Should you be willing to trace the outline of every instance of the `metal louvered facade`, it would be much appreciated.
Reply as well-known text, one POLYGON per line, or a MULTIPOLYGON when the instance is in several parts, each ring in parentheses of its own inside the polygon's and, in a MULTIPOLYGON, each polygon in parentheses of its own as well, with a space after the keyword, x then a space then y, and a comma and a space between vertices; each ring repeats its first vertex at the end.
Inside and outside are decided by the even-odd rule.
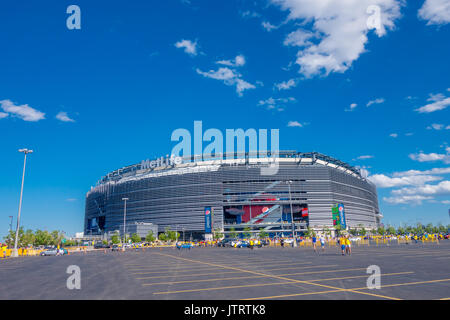
POLYGON ((166 228, 202 233, 205 227, 204 212, 206 206, 214 209, 214 229, 227 229, 224 219, 224 207, 247 205, 289 205, 291 200, 293 205, 301 205, 308 208, 309 214, 308 226, 315 228, 332 225, 331 207, 338 203, 344 203, 347 223, 349 227, 363 226, 367 228, 376 228, 380 221, 377 193, 375 186, 361 176, 358 170, 338 160, 316 153, 283 152, 277 157, 278 171, 271 175, 262 175, 261 170, 266 164, 246 156, 232 161, 194 161, 190 163, 152 170, 141 170, 138 164, 128 173, 118 170, 119 175, 109 175, 86 195, 85 234, 96 228, 90 221, 102 221, 101 226, 93 232, 107 232, 118 230, 123 227, 124 204, 121 198, 128 197, 126 223, 143 222, 157 224, 161 233, 166 228), (287 181, 291 181, 289 195, 287 181))

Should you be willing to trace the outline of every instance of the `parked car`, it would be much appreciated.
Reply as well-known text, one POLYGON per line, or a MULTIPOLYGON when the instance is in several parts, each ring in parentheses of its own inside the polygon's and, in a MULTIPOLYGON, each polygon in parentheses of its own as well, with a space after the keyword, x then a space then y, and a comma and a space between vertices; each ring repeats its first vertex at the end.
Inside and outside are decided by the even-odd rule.
POLYGON ((111 249, 113 250, 111 251, 119 251, 122 249, 118 246, 120 245, 114 244, 111 249))
POLYGON ((247 241, 241 241, 235 246, 238 248, 249 247, 249 242, 247 241))
POLYGON ((231 245, 233 240, 229 239, 224 239, 220 241, 217 244, 218 247, 230 247, 233 245, 231 245))
POLYGON ((193 247, 192 243, 189 242, 185 243, 180 243, 180 242, 176 244, 177 249, 189 249, 189 250, 193 247))
POLYGON ((94 245, 94 249, 103 249, 110 248, 110 245, 101 243, 98 243, 94 245))
POLYGON ((56 256, 58 253, 58 249, 54 248, 50 248, 46 249, 40 253, 40 256, 56 256))

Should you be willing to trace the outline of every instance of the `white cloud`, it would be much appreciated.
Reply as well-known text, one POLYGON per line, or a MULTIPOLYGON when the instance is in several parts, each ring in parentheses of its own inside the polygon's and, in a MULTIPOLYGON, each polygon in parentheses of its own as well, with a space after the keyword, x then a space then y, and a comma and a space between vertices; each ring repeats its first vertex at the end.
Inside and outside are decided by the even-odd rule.
POLYGON ((277 83, 274 85, 279 91, 284 90, 286 90, 291 89, 291 88, 296 86, 297 85, 297 81, 294 79, 289 79, 291 80, 280 82, 282 83, 277 83))
POLYGON ((421 204, 423 200, 424 201, 427 200, 432 200, 433 198, 434 197, 426 196, 415 195, 411 196, 400 196, 384 197, 383 200, 389 203, 394 204, 421 204))
POLYGON ((62 111, 60 112, 56 115, 56 119, 57 119, 64 122, 74 122, 76 121, 68 117, 67 113, 62 111))
POLYGON ((345 109, 343 110, 347 112, 351 111, 350 112, 354 110, 357 106, 357 105, 356 103, 352 103, 351 105, 350 103, 350 109, 345 109))
POLYGON ((374 174, 376 175, 369 176, 368 179, 375 184, 378 188, 388 188, 404 186, 413 185, 422 185, 427 182, 431 182, 441 180, 444 178, 436 176, 428 175, 416 175, 397 177, 390 177, 383 174, 374 174))
POLYGON ((2 110, 14 117, 18 117, 25 121, 36 122, 40 120, 45 119, 45 113, 39 111, 31 107, 26 104, 22 105, 16 105, 9 100, 1 100, 0 103, 2 110))
POLYGON ((432 124, 426 128, 429 130, 433 129, 435 130, 439 130, 443 129, 444 125, 442 124, 432 124))
POLYGON ((418 12, 418 17, 424 20, 428 20, 427 25, 440 24, 446 24, 450 22, 450 2, 447 0, 426 0, 421 8, 418 12))
POLYGON ((278 26, 273 25, 269 22, 266 21, 262 22, 262 24, 263 28, 267 30, 269 32, 273 30, 278 28, 278 26))
POLYGON ((363 156, 359 156, 355 159, 361 160, 370 159, 375 157, 372 155, 361 155, 363 156))
POLYGON ((184 48, 184 52, 192 56, 196 56, 197 54, 197 42, 193 42, 190 40, 186 40, 184 39, 175 43, 175 47, 180 48, 184 48))
POLYGON ((450 195, 450 180, 446 180, 438 183, 439 184, 431 185, 427 184, 419 186, 414 187, 402 188, 398 190, 393 190, 391 194, 399 196, 408 195, 423 195, 427 196, 442 195, 450 195))
POLYGON ((303 127, 303 124, 302 124, 297 121, 289 121, 287 126, 290 127, 303 127))
POLYGON ((397 133, 393 133, 389 135, 390 137, 397 138, 398 136, 398 134, 397 133))
POLYGON ((240 74, 226 67, 222 67, 215 71, 211 70, 207 72, 204 72, 196 68, 197 73, 205 77, 217 80, 223 80, 226 85, 231 86, 236 86, 236 91, 240 97, 241 95, 242 97, 243 91, 256 88, 253 84, 249 83, 242 79, 240 74))
POLYGON ((426 175, 445 174, 446 174, 450 173, 450 167, 446 167, 448 168, 435 168, 428 170, 421 171, 419 170, 411 170, 398 172, 394 172, 392 175, 395 177, 403 176, 407 176, 426 175))
POLYGON ((371 29, 375 29, 375 33, 380 37, 386 34, 386 29, 393 29, 395 20, 400 17, 400 11, 403 1, 399 0, 341 0, 337 1, 323 0, 270 0, 275 4, 280 6, 282 10, 288 11, 288 21, 298 20, 303 25, 311 25, 314 36, 318 39, 314 43, 306 41, 313 36, 302 27, 297 35, 291 33, 286 39, 285 44, 305 46, 298 51, 296 63, 300 66, 299 72, 308 77, 323 74, 327 75, 332 72, 345 72, 352 64, 365 50, 365 46, 368 40, 367 35, 371 29), (379 8, 380 12, 377 18, 373 11, 367 9, 379 8), (376 22, 369 25, 369 21, 376 22))
POLYGON ((275 99, 271 97, 265 100, 260 100, 258 104, 260 106, 266 106, 267 110, 275 109, 278 111, 284 111, 285 105, 288 103, 294 103, 298 101, 294 98, 293 97, 283 98, 279 98, 275 99))
POLYGON ((380 104, 385 102, 385 99, 383 98, 377 98, 377 99, 369 101, 366 106, 368 107, 372 105, 373 104, 380 104))
POLYGON ((410 154, 409 157, 411 159, 420 162, 424 162, 441 161, 445 163, 445 164, 449 164, 450 162, 450 147, 446 147, 446 154, 432 153, 427 154, 422 152, 421 152, 417 154, 410 154))
POLYGON ((312 45, 312 44, 309 40, 314 37, 314 33, 300 29, 297 30, 292 32, 288 34, 284 41, 284 45, 289 46, 295 46, 302 47, 312 45))
POLYGON ((248 10, 247 11, 241 12, 240 13, 241 17, 246 18, 256 18, 261 17, 261 14, 260 14, 256 12, 252 12, 248 10))
POLYGON ((232 67, 239 67, 245 65, 246 61, 244 56, 242 55, 237 55, 234 60, 222 60, 215 62, 218 64, 226 65, 232 67))
POLYGON ((0 119, 8 117, 8 113, 0 112, 0 119))
POLYGON ((377 174, 369 177, 368 179, 374 183, 380 188, 391 188, 404 187, 402 188, 392 190, 390 197, 383 198, 384 201, 394 204, 408 204, 406 203, 420 204, 423 200, 434 201, 435 196, 450 195, 450 181, 435 175, 438 174, 450 174, 450 167, 445 168, 435 168, 428 170, 411 170, 399 172, 395 172, 390 176, 382 174, 377 174), (439 183, 432 185, 428 183, 437 181, 441 181, 439 183))
POLYGON ((414 110, 420 113, 429 113, 445 109, 449 106, 450 106, 450 97, 447 97, 442 94, 430 94, 430 98, 427 99, 427 101, 432 102, 419 108, 414 110))

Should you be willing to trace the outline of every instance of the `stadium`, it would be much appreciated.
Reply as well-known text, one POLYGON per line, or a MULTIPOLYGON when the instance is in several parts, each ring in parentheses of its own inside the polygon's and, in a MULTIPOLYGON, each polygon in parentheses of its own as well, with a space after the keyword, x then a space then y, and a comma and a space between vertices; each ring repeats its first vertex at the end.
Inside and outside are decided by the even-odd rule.
POLYGON ((303 153, 292 151, 279 151, 275 157, 261 156, 248 152, 222 156, 193 156, 180 158, 177 162, 162 158, 150 162, 146 161, 119 169, 103 177, 86 195, 84 233, 94 235, 104 235, 123 230, 125 205, 123 199, 128 198, 126 202, 126 226, 145 223, 154 224, 161 233, 167 228, 175 230, 192 239, 208 239, 215 230, 219 230, 222 234, 265 231, 270 235, 287 235, 294 228, 297 235, 309 228, 320 230, 324 228, 333 229, 333 208, 339 208, 342 226, 346 228, 363 227, 367 229, 378 228, 382 216, 379 210, 376 187, 362 175, 360 170, 334 158, 315 152, 303 153), (265 169, 276 163, 276 170, 263 175, 265 169))

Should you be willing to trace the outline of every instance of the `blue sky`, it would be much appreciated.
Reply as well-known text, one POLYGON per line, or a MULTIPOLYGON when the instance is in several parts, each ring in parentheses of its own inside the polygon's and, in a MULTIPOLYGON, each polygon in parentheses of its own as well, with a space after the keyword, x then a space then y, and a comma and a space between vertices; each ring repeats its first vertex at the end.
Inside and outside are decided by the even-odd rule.
POLYGON ((17 216, 23 155, 16 150, 24 147, 35 150, 28 161, 21 223, 25 228, 60 229, 71 235, 83 228, 85 193, 106 173, 121 167, 169 153, 175 143, 170 141, 171 133, 179 127, 193 131, 193 121, 202 120, 204 128, 280 129, 280 149, 321 152, 365 169, 378 186, 379 200, 385 223, 449 223, 450 191, 450 149, 448 144, 450 129, 450 65, 450 4, 448 0, 406 1, 396 0, 347 0, 332 3, 320 0, 202 1, 198 0, 146 1, 78 1, 26 1, 4 2, 0 3, 0 134, 1 165, 0 184, 0 237, 7 233, 10 216, 17 216), (77 4, 81 11, 81 29, 69 30, 66 25, 68 5, 77 4))

